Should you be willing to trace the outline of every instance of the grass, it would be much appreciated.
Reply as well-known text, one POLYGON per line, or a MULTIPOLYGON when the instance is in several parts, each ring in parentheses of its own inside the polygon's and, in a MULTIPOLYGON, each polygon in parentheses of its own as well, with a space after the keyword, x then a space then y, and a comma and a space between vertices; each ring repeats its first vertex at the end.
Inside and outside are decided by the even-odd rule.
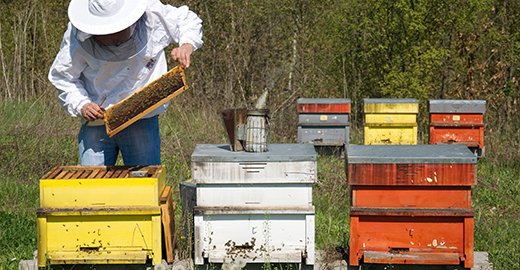
POLYGON ((35 250, 37 238, 36 227, 36 215, 33 213, 20 213, 0 211, 0 228, 2 228, 0 232, 0 269, 18 269, 18 264, 21 259, 32 259, 34 250, 35 250))
POLYGON ((473 190, 473 206, 475 209, 475 250, 482 250, 487 251, 496 269, 520 269, 520 238, 517 231, 520 227, 520 164, 512 166, 501 166, 500 164, 490 163, 484 159, 479 163, 478 178, 478 184, 473 190))
POLYGON ((350 194, 350 190, 347 183, 344 167, 344 160, 333 156, 321 156, 318 160, 318 180, 313 187, 313 204, 316 210, 316 222, 315 226, 316 234, 316 249, 326 249, 339 247, 346 248, 348 244, 349 220, 350 194))
MULTIPOLYGON (((78 160, 76 135, 79 129, 79 123, 74 119, 66 115, 62 108, 53 101, 41 100, 23 102, 3 100, 0 104, 0 269, 17 269, 20 260, 32 259, 36 246, 36 209, 39 204, 38 179, 56 165, 78 165, 78 160)), ((486 158, 480 159, 478 169, 478 185, 473 188, 473 206, 475 210, 475 250, 488 252, 495 269, 519 269, 520 239, 517 232, 520 227, 520 165, 513 162, 500 162, 500 158, 488 149, 486 158)), ((167 112, 161 116, 162 160, 167 172, 167 184, 177 189, 179 182, 190 179, 190 155, 197 143, 227 143, 218 111, 205 108, 190 110, 183 107, 184 100, 178 97, 170 106, 167 112)), ((348 245, 349 217, 348 211, 350 194, 345 175, 343 159, 321 155, 318 159, 318 179, 313 188, 313 203, 316 209, 316 245, 318 249, 327 249, 344 248, 348 245)), ((352 143, 360 143, 362 131, 352 128, 351 133, 352 143)), ((178 193, 174 195, 177 204, 176 220, 180 220, 180 197, 178 193)))

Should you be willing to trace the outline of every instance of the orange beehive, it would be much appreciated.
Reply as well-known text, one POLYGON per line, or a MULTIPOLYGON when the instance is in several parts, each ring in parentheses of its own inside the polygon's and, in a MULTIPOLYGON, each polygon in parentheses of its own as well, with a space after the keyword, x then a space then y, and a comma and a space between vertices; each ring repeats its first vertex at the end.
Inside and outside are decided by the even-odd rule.
POLYGON ((471 186, 476 184, 476 157, 463 145, 448 146, 444 145, 349 145, 347 149, 347 176, 352 192, 352 205, 350 211, 350 244, 349 265, 358 265, 360 259, 367 263, 459 265, 462 261, 465 267, 473 267, 473 218, 474 212, 471 206, 471 186))
POLYGON ((483 115, 485 111, 486 102, 482 100, 429 100, 430 126, 430 133, 429 144, 464 144, 480 157, 484 152, 484 130, 483 115))

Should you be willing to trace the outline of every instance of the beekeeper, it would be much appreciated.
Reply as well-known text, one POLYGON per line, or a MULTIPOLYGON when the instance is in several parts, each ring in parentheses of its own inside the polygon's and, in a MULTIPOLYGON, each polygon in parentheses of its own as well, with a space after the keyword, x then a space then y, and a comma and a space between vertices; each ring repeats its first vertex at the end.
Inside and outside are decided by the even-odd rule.
POLYGON ((51 82, 59 91, 59 102, 71 116, 80 118, 86 125, 78 134, 80 165, 114 165, 120 151, 125 165, 157 165, 161 164, 158 115, 166 110, 167 104, 161 106, 112 137, 107 136, 103 118, 103 111, 129 96, 164 74, 167 70, 164 48, 172 42, 180 45, 172 50, 171 57, 184 68, 189 68, 191 53, 202 45, 202 20, 186 6, 176 7, 162 4, 159 0, 71 0, 68 10, 69 23, 58 54, 50 69, 48 77, 51 82))

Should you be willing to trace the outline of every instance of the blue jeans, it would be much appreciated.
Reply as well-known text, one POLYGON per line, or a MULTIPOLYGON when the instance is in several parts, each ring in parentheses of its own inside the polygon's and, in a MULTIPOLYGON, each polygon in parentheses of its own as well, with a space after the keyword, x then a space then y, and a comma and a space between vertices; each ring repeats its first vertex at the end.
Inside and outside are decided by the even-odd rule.
POLYGON ((158 116, 153 117, 138 120, 115 135, 111 138, 107 135, 105 126, 86 126, 78 135, 80 162, 82 166, 92 166, 103 165, 108 166, 115 165, 120 151, 124 164, 128 166, 141 165, 161 165, 160 154, 160 149, 161 139, 159 133, 159 125, 158 116))

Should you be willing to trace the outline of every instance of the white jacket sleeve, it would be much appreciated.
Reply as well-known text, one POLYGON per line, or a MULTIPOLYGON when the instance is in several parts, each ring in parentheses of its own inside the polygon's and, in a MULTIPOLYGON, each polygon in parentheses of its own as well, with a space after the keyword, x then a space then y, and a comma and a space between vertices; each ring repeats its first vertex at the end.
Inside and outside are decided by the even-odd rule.
POLYGON ((71 116, 81 116, 81 109, 86 103, 91 102, 88 93, 85 89, 84 85, 80 78, 82 71, 86 68, 87 64, 83 57, 75 52, 79 45, 75 37, 76 30, 69 21, 67 32, 65 32, 59 52, 52 65, 49 73, 48 78, 53 85, 59 90, 59 102, 71 116))
POLYGON ((202 36, 202 20, 192 11, 186 6, 182 6, 177 8, 170 5, 164 5, 158 0, 149 0, 148 9, 159 18, 159 23, 165 27, 166 34, 169 36, 169 43, 174 42, 178 43, 180 45, 187 43, 192 44, 195 50, 203 45, 202 36))

